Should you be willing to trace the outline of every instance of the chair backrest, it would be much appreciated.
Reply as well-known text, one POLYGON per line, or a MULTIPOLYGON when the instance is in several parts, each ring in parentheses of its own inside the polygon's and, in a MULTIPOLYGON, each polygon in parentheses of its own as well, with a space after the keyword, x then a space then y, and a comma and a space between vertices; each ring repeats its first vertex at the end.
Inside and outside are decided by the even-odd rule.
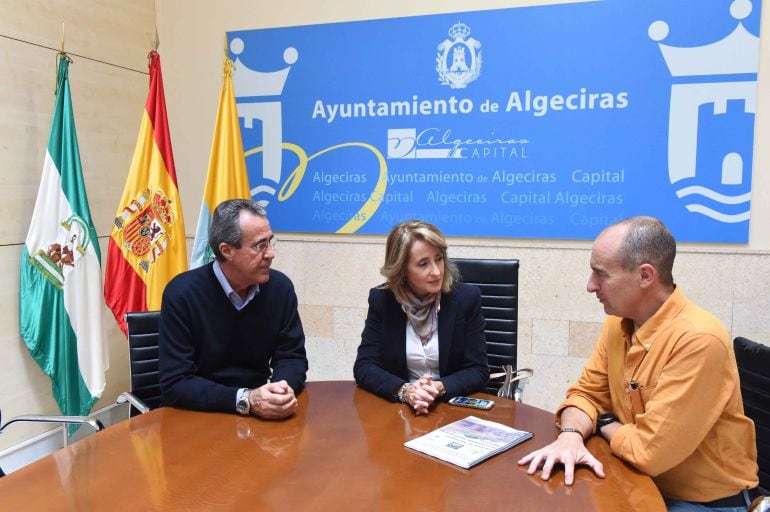
MULTIPOLYGON (((148 311, 146 312, 130 312, 126 314, 126 320, 128 337, 131 378, 131 392, 152 409, 159 407, 161 402, 161 396, 159 374, 159 311, 148 311)), ((139 413, 132 406, 131 415, 139 413)))
POLYGON ((762 493, 767 495, 770 488, 770 347, 754 342, 742 337, 735 337, 734 342, 734 348, 740 379, 740 384, 745 414, 755 422, 758 459, 760 487, 764 488, 762 493))
MULTIPOLYGON (((503 365, 511 365, 515 370, 517 359, 518 298, 518 280, 519 260, 514 259, 504 260, 478 259, 451 259, 457 266, 461 274, 463 282, 477 286, 482 292, 482 309, 486 322, 485 331, 488 360, 491 372, 501 372, 503 365)), ((495 395, 502 382, 489 382, 485 391, 495 395)))

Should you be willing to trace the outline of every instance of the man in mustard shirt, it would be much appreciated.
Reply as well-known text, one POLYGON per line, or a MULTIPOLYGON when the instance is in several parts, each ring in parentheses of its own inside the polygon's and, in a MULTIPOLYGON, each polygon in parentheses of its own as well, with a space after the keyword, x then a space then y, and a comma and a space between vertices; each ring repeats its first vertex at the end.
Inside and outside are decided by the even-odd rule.
POLYGON ((557 409, 556 416, 560 431, 556 441, 522 458, 518 464, 528 464, 530 475, 542 468, 541 478, 548 479, 556 463, 564 464, 566 485, 573 484, 575 464, 585 464, 600 477, 604 477, 603 466, 585 447, 584 440, 594 434, 604 436, 614 454, 652 477, 671 511, 704 510, 745 510, 757 493, 758 473, 754 423, 744 415, 736 363, 728 333, 713 315, 689 301, 673 281, 672 269, 677 247, 672 235, 659 220, 649 217, 633 217, 606 228, 595 241, 591 255, 591 273, 586 289, 595 294, 608 316, 597 344, 577 383, 568 389, 566 399, 557 409))

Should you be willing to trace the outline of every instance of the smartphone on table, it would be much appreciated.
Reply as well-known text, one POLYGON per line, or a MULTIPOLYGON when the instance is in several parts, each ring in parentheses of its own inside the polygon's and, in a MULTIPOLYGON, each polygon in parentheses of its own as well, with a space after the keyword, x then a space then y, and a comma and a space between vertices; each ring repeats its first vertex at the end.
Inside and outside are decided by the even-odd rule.
POLYGON ((452 405, 487 410, 491 409, 494 405, 494 401, 486 399, 467 397, 461 396, 457 396, 450 399, 448 403, 452 405))

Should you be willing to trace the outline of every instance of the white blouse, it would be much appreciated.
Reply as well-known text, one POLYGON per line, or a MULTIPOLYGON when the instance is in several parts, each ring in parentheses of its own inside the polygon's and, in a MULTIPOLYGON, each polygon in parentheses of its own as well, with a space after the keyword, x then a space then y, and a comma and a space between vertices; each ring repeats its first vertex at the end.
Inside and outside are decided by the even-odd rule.
POLYGON ((407 322, 406 331, 406 359, 410 382, 414 383, 421 377, 426 374, 431 376, 435 380, 439 380, 440 376, 439 371, 439 354, 438 331, 435 331, 427 343, 424 346, 420 339, 409 322, 407 322))

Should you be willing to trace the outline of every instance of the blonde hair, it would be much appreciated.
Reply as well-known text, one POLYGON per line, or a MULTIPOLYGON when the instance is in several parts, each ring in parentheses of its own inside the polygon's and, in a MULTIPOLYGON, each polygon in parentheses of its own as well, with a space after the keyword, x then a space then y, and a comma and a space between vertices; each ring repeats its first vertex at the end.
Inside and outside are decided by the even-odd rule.
POLYGON ((385 263, 379 271, 387 279, 383 287, 391 290, 399 303, 407 303, 406 283, 407 267, 412 246, 416 240, 422 240, 435 248, 443 256, 445 264, 441 292, 448 293, 459 278, 459 272, 456 266, 447 256, 447 245, 445 237, 437 227, 427 222, 416 220, 410 220, 401 223, 394 227, 389 234, 386 241, 386 248, 385 263))

